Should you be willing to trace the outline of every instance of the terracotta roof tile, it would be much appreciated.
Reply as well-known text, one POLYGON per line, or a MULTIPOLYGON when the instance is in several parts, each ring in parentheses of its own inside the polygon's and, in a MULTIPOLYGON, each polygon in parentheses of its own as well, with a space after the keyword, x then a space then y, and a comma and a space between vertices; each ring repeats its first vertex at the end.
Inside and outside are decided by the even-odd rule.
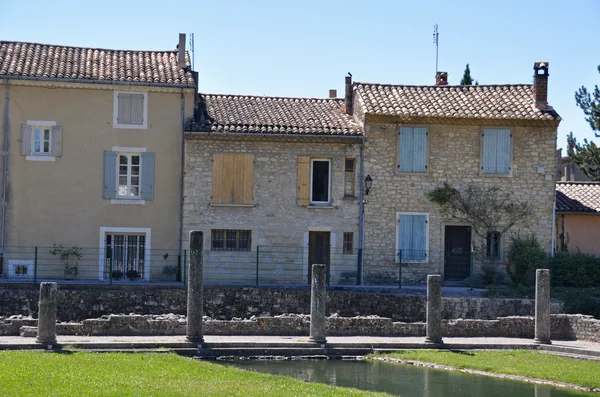
MULTIPOLYGON (((178 54, 176 50, 164 51, 136 51, 101 49, 59 46, 31 43, 0 41, 0 76, 11 76, 27 78, 46 78, 60 80, 91 80, 101 82, 130 82, 150 85, 157 84, 164 84, 193 87, 194 83, 192 72, 182 70, 178 65, 178 54)), ((190 66, 189 54, 186 53, 186 66, 190 66)))
POLYGON ((355 82, 354 87, 355 94, 365 114, 412 117, 493 119, 560 120, 559 115, 550 107, 542 112, 534 106, 533 85, 489 85, 467 86, 418 86, 374 84, 355 82))
POLYGON ((193 131, 206 131, 228 133, 249 133, 303 135, 339 135, 358 136, 363 134, 360 128, 343 110, 343 100, 337 99, 294 98, 229 95, 199 94, 199 111, 196 121, 189 120, 185 129, 193 131))
POLYGON ((556 182, 556 212, 572 212, 595 213, 600 213, 600 182, 556 182))

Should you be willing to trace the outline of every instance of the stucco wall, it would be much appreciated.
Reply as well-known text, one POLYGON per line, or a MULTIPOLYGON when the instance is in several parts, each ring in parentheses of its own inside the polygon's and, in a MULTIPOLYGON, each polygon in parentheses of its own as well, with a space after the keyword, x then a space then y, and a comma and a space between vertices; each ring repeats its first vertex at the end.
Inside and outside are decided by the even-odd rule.
MULTIPOLYGON (((151 230, 151 248, 176 249, 178 241, 181 133, 181 89, 138 87, 42 83, 11 81, 10 93, 9 172, 6 246, 11 247, 51 247, 54 243, 66 246, 100 247, 100 227, 147 228, 151 230), (111 204, 111 200, 103 200, 103 152, 114 147, 129 147, 144 148, 155 155, 154 199, 142 205, 111 204), (21 133, 20 126, 29 120, 55 121, 58 126, 62 126, 62 155, 53 162, 29 161, 20 154, 21 133), (113 104, 115 91, 148 91, 148 114, 147 129, 113 129, 113 104)), ((79 268, 79 278, 98 278, 98 272, 93 260, 88 258, 86 265, 79 268)), ((193 89, 187 89, 185 113, 189 117, 193 111, 193 89)), ((12 248, 13 257, 25 256, 24 249, 12 248)), ((48 262, 44 270, 55 265, 48 262)))
POLYGON ((598 236, 600 236, 600 216, 595 214, 578 215, 576 214, 560 214, 557 218, 557 241, 559 244, 559 250, 564 250, 565 246, 570 253, 580 252, 588 254, 600 255, 600 246, 598 243, 598 236), (566 234, 563 232, 566 225, 566 234))
POLYGON ((205 277, 207 281, 231 283, 254 283, 256 275, 256 262, 258 257, 261 283, 308 283, 308 231, 329 231, 331 235, 331 278, 338 282, 343 272, 356 270, 356 255, 342 253, 343 232, 354 232, 354 250, 358 245, 359 203, 357 198, 344 199, 344 158, 356 158, 355 190, 358 195, 358 168, 359 146, 356 141, 340 140, 325 140, 317 141, 300 138, 296 140, 258 139, 223 139, 207 137, 187 136, 186 145, 185 197, 184 206, 184 241, 187 246, 190 230, 204 231, 204 255, 205 277), (253 207, 227 207, 211 205, 213 169, 212 160, 214 153, 254 153, 253 207), (331 159, 331 209, 297 205, 298 156, 331 159), (228 229, 251 230, 251 252, 211 251, 211 229, 228 229))
MULTIPOLYGON (((483 126, 471 126, 428 124, 419 126, 428 128, 428 165, 426 174, 409 175, 397 172, 397 156, 399 124, 366 122, 365 173, 373 177, 373 187, 365 207, 365 246, 368 254, 369 249, 387 250, 387 255, 374 258, 367 257, 365 261, 373 260, 380 266, 390 268, 393 275, 396 238, 397 212, 420 212, 429 214, 429 263, 408 263, 403 269, 403 283, 410 284, 425 283, 427 273, 444 273, 443 255, 444 243, 444 229, 446 225, 461 225, 457 221, 445 218, 441 215, 437 206, 431 204, 425 196, 426 192, 430 191, 446 182, 456 187, 465 187, 471 183, 487 186, 499 186, 503 194, 510 194, 510 200, 529 202, 534 213, 525 227, 510 229, 514 233, 527 234, 534 233, 545 250, 549 251, 551 246, 552 220, 554 189, 556 130, 551 128, 509 127, 512 132, 512 164, 511 177, 490 177, 481 175, 481 151, 483 126)), ((503 247, 501 255, 505 254, 509 238, 505 235, 501 242, 503 247)))

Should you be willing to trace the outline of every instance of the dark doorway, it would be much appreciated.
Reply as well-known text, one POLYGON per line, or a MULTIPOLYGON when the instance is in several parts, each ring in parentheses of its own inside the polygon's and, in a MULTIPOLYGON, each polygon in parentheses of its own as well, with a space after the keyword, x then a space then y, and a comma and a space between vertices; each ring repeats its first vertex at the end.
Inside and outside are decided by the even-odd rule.
POLYGON ((471 244, 471 228, 467 226, 445 226, 444 268, 444 277, 445 281, 460 281, 470 276, 471 244))
POLYGON ((312 231, 309 234, 309 244, 308 257, 309 261, 308 282, 310 285, 312 278, 312 264, 327 264, 327 274, 329 279, 329 264, 330 236, 330 232, 312 231))

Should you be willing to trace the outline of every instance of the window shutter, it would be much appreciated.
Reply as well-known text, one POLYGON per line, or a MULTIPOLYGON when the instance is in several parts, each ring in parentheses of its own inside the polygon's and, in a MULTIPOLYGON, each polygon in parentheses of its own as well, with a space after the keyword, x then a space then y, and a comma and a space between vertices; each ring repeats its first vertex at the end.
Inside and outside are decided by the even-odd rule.
POLYGON ((412 128, 406 128, 402 127, 400 131, 399 144, 400 148, 399 149, 399 170, 402 172, 413 172, 413 155, 414 137, 412 128))
POLYGON ((215 153, 213 156, 213 165, 212 198, 212 203, 217 204, 228 204, 232 203, 233 197, 232 182, 232 160, 231 155, 220 153, 215 153))
POLYGON ((510 130, 497 130, 498 153, 497 158, 497 173, 502 174, 508 174, 510 173, 511 135, 510 130))
POLYGON ((155 153, 151 152, 143 152, 141 158, 141 191, 140 198, 143 200, 153 200, 154 198, 155 160, 155 153))
POLYGON ((497 138, 497 134, 496 130, 492 130, 486 129, 483 136, 483 164, 482 169, 483 173, 488 174, 494 174, 498 173, 497 171, 498 145, 497 138))
POLYGON ((21 124, 21 155, 27 156, 31 155, 32 147, 32 141, 31 143, 33 127, 26 124, 21 124))
POLYGON ((426 172, 427 156, 427 128, 413 128, 413 167, 412 172, 426 172))
POLYGON ((60 126, 53 126, 51 131, 52 149, 52 156, 59 157, 61 157, 62 153, 62 127, 60 126))
POLYGON ((412 244, 413 260, 425 260, 427 255, 426 248, 426 215, 412 215, 412 244))
POLYGON ((233 157, 233 167, 232 171, 233 175, 232 187, 233 191, 233 203, 238 204, 246 204, 250 205, 253 204, 253 170, 254 156, 251 154, 238 154, 234 155, 230 155, 233 157))
POLYGON ((118 96, 118 109, 117 120, 118 124, 131 124, 129 117, 131 113, 131 99, 130 101, 131 94, 119 93, 118 96))
POLYGON ((309 191, 310 169, 310 156, 298 156, 297 183, 297 206, 308 206, 309 202, 309 191))
POLYGON ((402 259, 413 260, 413 254, 411 245, 412 237, 412 215, 399 215, 399 241, 398 246, 402 253, 402 259))
POLYGON ((104 171, 103 194, 103 199, 112 199, 116 198, 116 182, 117 172, 116 168, 117 164, 117 153, 113 151, 104 151, 104 171))
POLYGON ((144 113, 144 94, 129 94, 131 97, 131 118, 129 124, 138 125, 143 125, 144 121, 143 119, 144 113))

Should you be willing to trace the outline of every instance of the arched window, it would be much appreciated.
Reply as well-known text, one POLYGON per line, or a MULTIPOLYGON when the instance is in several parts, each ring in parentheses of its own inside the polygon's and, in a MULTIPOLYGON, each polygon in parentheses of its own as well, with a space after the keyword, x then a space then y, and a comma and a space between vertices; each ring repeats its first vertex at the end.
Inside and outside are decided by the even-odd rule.
POLYGON ((489 259, 500 259, 500 240, 501 234, 496 231, 488 232, 486 242, 486 257, 489 259))

